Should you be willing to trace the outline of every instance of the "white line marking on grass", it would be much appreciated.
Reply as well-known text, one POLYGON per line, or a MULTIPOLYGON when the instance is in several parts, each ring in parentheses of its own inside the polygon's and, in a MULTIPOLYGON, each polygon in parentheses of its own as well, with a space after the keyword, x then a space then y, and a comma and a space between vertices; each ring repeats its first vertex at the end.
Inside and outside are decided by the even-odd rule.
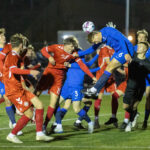
MULTIPOLYGON (((64 122, 75 120, 78 118, 70 118, 72 119, 67 119, 61 120, 64 122)), ((99 115, 99 117, 110 116, 112 114, 110 113, 106 113, 108 114, 103 114, 99 115)), ((25 127, 35 126, 35 124, 29 124, 25 127)), ((0 128, 0 130, 7 130, 11 128, 9 128, 0 128)), ((119 115, 125 112, 118 112, 117 115, 119 115)), ((96 116, 90 116, 92 118, 96 116)))
POLYGON ((75 148, 79 148, 88 149, 86 148, 91 149, 150 149, 150 146, 145 147, 135 146, 48 146, 44 145, 38 146, 26 146, 28 145, 20 146, 22 145, 14 146, 9 146, 3 145, 5 146, 0 146, 2 148, 57 148, 64 149, 75 148))

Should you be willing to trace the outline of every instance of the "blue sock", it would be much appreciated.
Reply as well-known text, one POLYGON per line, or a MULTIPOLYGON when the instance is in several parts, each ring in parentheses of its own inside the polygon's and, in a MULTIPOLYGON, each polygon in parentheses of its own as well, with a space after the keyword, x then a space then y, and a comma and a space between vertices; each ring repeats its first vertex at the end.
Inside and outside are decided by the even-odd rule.
POLYGON ((85 110, 81 109, 79 113, 77 114, 81 117, 82 121, 83 119, 89 123, 90 121, 91 123, 91 121, 85 110))
POLYGON ((97 82, 94 87, 97 89, 97 93, 101 92, 100 91, 105 85, 107 81, 111 75, 111 73, 107 71, 104 71, 103 75, 101 76, 97 82))
POLYGON ((61 124, 61 121, 64 117, 67 112, 67 110, 63 108, 61 109, 60 110, 56 112, 56 122, 57 124, 61 124))
POLYGON ((90 107, 91 106, 86 106, 86 104, 83 108, 83 111, 84 109, 87 113, 89 111, 90 107))
MULTIPOLYGON (((90 106, 86 106, 86 104, 83 108, 83 110, 85 110, 87 114, 88 110, 89 112, 90 106)), ((83 119, 84 118, 79 116, 78 120, 82 121, 83 119)))
POLYGON ((147 121, 149 117, 150 113, 150 110, 147 110, 146 108, 145 113, 145 117, 144 121, 147 121))
POLYGON ((12 124, 16 123, 14 110, 12 104, 11 106, 5 107, 7 114, 12 123, 12 124))

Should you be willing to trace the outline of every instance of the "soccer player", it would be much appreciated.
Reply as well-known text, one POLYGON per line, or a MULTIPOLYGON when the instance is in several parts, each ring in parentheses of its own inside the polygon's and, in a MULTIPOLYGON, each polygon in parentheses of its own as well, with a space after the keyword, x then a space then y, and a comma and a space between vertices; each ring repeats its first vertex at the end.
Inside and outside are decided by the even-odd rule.
MULTIPOLYGON (((149 117, 150 111, 150 74, 148 74, 146 78, 146 97, 145 112, 145 116, 144 121, 142 127, 142 129, 146 129, 147 127, 147 122, 149 117)), ((142 30, 137 31, 137 40, 138 44, 140 42, 144 42, 146 41, 147 43, 148 37, 148 32, 144 29, 142 30)), ((148 58, 149 60, 150 54, 150 48, 149 48, 146 53, 145 55, 147 59, 148 58)), ((137 50, 138 45, 135 45, 134 48, 136 52, 137 50)), ((138 112, 135 118, 137 119, 139 115, 139 114, 138 112)))
MULTIPOLYGON (((0 53, 3 49, 6 41, 5 33, 5 29, 4 28, 0 28, 0 53)), ((3 85, 2 81, 2 70, 0 70, 0 100, 2 98, 5 93, 4 83, 3 85)))
MULTIPOLYGON (((88 106, 84 106, 82 110, 81 107, 81 100, 83 99, 83 95, 81 92, 81 91, 83 88, 84 78, 85 74, 81 69, 77 62, 72 62, 74 63, 69 64, 69 68, 66 74, 66 79, 61 91, 60 97, 60 101, 66 100, 65 101, 65 103, 62 109, 56 113, 56 121, 57 125, 55 129, 53 130, 57 133, 59 133, 63 132, 61 121, 67 112, 72 102, 73 108, 75 113, 79 116, 80 120, 85 120, 88 124, 88 132, 91 133, 93 132, 93 123, 89 117, 87 113, 87 112, 89 109, 89 107, 88 106)), ((98 55, 96 55, 93 59, 88 62, 86 62, 84 57, 81 57, 82 61, 89 67, 93 64, 98 57, 98 55)), ((98 68, 90 69, 91 72, 95 72, 100 69, 99 66, 98 68)), ((85 103, 85 98, 84 101, 85 103)))
MULTIPOLYGON (((132 59, 131 58, 133 55, 134 51, 133 46, 129 40, 120 32, 116 29, 111 27, 104 27, 104 28, 100 30, 100 32, 95 31, 88 34, 88 40, 89 42, 94 44, 105 43, 109 46, 113 48, 115 51, 114 56, 113 54, 112 59, 109 64, 106 68, 103 74, 95 85, 91 88, 84 91, 83 92, 89 96, 93 94, 95 94, 99 92, 104 86, 114 70, 119 67, 123 64, 127 62, 129 62, 130 63, 132 59)), ((89 54, 89 51, 87 51, 83 53, 78 53, 79 56, 81 56, 86 53, 87 54, 89 54)), ((90 52, 91 54, 91 51, 90 52)))
POLYGON ((25 126, 26 126, 32 117, 32 113, 31 106, 33 104, 36 109, 36 140, 49 141, 53 139, 52 137, 49 137, 45 135, 42 131, 43 119, 43 114, 44 112, 42 103, 35 95, 28 91, 23 89, 22 85, 21 84, 21 75, 26 74, 30 74, 34 76, 38 76, 39 72, 35 70, 26 70, 20 69, 21 62, 21 58, 20 56, 24 49, 23 48, 23 39, 14 35, 15 36, 12 36, 10 40, 12 48, 11 52, 7 55, 4 63, 3 72, 3 78, 5 86, 6 95, 8 98, 23 115, 17 122, 16 126, 12 129, 11 133, 9 133, 6 139, 11 142, 16 143, 23 143, 22 141, 18 139, 16 135, 18 131, 19 131, 25 126))
POLYGON ((89 71, 88 67, 82 62, 80 58, 76 58, 72 55, 71 55, 76 48, 78 48, 78 46, 77 41, 73 38, 75 37, 68 37, 70 38, 66 38, 63 42, 65 44, 57 44, 45 47, 41 50, 42 54, 49 60, 49 64, 48 65, 45 69, 41 78, 37 85, 36 92, 37 94, 44 90, 48 89, 49 90, 48 92, 50 95, 50 103, 47 110, 47 114, 44 123, 43 128, 45 131, 48 124, 48 123, 52 117, 55 109, 58 98, 60 94, 60 92, 64 78, 66 70, 66 67, 64 66, 64 62, 67 62, 74 59, 80 65, 81 69, 85 71, 92 79, 96 81, 96 79, 93 74, 89 71), (49 54, 49 52, 51 53, 53 54, 49 54))
POLYGON ((130 132, 132 127, 132 123, 136 114, 137 114, 137 107, 139 103, 142 99, 143 95, 144 94, 146 85, 145 84, 145 78, 150 70, 150 63, 148 59, 147 60, 145 54, 149 47, 149 44, 146 42, 140 42, 139 44, 138 42, 137 55, 136 53, 131 63, 128 67, 129 69, 129 74, 127 83, 127 87, 125 93, 125 95, 123 99, 123 106, 125 110, 129 112, 130 116, 130 121, 125 129, 126 132, 130 132))
MULTIPOLYGON (((95 119, 94 126, 95 128, 99 128, 100 127, 98 119, 99 119, 98 115, 100 110, 102 98, 103 96, 104 90, 106 90, 106 92, 110 92, 112 95, 112 117, 104 124, 107 125, 114 124, 116 128, 117 126, 118 128, 118 121, 116 117, 118 106, 118 98, 124 93, 126 86, 126 82, 124 82, 120 83, 118 87, 115 81, 114 76, 111 75, 109 79, 102 90, 100 91, 97 101, 96 99, 94 105, 95 119)), ((110 62, 111 58, 114 53, 114 49, 106 45, 102 46, 99 53, 98 64, 101 69, 102 70, 97 71, 96 76, 98 80, 104 72, 106 67, 107 67, 110 62)), ((119 69, 116 69, 123 74, 127 74, 125 72, 119 69)))
MULTIPOLYGON (((9 126, 10 128, 14 128, 16 126, 15 113, 15 108, 13 104, 12 106, 12 104, 6 96, 4 92, 3 98, 4 96, 6 107, 6 109, 5 107, 8 116, 10 120, 9 122, 9 126)), ((5 45, 4 46, 2 50, 1 52, 0 50, 0 68, 1 76, 0 80, 3 82, 2 78, 3 76, 2 69, 3 71, 3 64, 6 56, 12 49, 11 44, 9 43, 5 45)), ((24 48, 26 48, 27 38, 21 34, 16 34, 13 36, 18 36, 16 37, 20 36, 23 40, 24 41, 23 44, 24 48)), ((20 131, 16 134, 18 135, 22 135, 23 134, 22 131, 20 131)), ((5 30, 3 29, 0 30, 3 31, 3 35, 5 32, 5 30)))

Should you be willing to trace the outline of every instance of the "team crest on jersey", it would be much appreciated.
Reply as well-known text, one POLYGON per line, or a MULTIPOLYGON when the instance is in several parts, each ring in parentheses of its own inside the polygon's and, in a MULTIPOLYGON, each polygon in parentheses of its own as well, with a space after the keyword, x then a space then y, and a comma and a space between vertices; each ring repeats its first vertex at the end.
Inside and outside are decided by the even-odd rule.
POLYGON ((25 101, 24 104, 25 107, 28 107, 29 106, 29 102, 25 101))
POLYGON ((63 59, 67 59, 69 56, 70 55, 66 55, 62 54, 61 56, 63 59))
POLYGON ((63 46, 58 46, 58 48, 63 49, 63 46))

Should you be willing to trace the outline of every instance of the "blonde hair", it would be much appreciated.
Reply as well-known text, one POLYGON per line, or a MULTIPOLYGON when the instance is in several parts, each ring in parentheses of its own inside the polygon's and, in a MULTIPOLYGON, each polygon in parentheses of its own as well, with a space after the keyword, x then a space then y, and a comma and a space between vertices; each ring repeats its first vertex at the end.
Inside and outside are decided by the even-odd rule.
POLYGON ((137 36, 139 36, 139 34, 143 34, 147 37, 145 38, 148 38, 148 32, 144 29, 140 30, 137 31, 137 36))
POLYGON ((69 37, 63 40, 63 43, 64 45, 71 44, 73 45, 75 49, 79 49, 80 48, 79 43, 79 42, 75 36, 69 36, 69 37))
POLYGON ((6 32, 5 28, 0 28, 0 34, 5 34, 6 32))
POLYGON ((93 42, 93 39, 94 35, 98 34, 100 32, 96 31, 92 31, 94 32, 89 33, 87 39, 90 44, 94 43, 93 42))

